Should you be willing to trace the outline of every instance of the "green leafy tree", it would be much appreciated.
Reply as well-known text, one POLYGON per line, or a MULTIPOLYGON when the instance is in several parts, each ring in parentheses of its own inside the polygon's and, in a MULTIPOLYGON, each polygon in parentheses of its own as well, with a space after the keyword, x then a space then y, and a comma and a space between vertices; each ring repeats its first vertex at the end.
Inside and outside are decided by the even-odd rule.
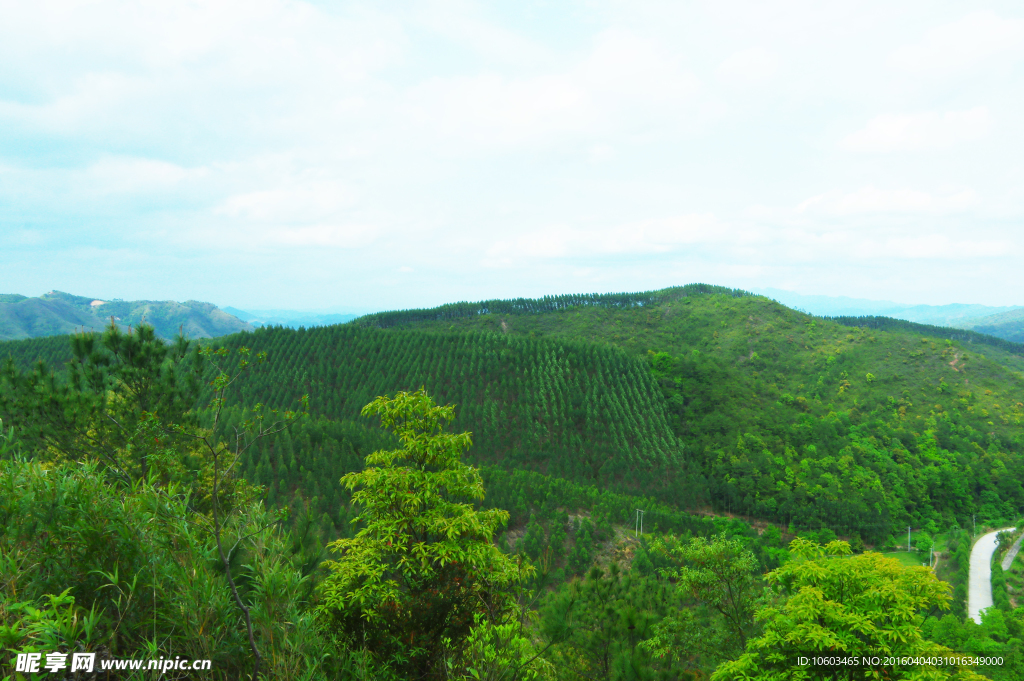
POLYGON ((356 520, 365 525, 353 538, 341 539, 329 545, 337 557, 324 563, 330 572, 321 585, 321 617, 353 644, 371 650, 376 658, 404 678, 443 678, 448 660, 458 656, 480 616, 500 625, 516 611, 518 586, 533 573, 531 568, 503 554, 491 541, 497 529, 507 523, 508 513, 499 509, 477 510, 471 502, 484 499, 483 483, 478 470, 462 462, 461 455, 471 444, 470 433, 446 433, 445 428, 455 417, 454 406, 437 406, 423 389, 413 393, 400 392, 393 398, 381 397, 364 407, 363 415, 376 415, 398 437, 401 449, 375 452, 366 458, 367 469, 345 475, 341 484, 354 491, 352 499, 360 510, 356 520))
POLYGON ((664 553, 680 567, 659 570, 662 574, 676 581, 678 590, 721 614, 729 635, 724 644, 742 649, 754 625, 753 615, 760 584, 756 559, 740 540, 717 534, 713 538, 695 537, 686 542, 660 541, 652 545, 652 550, 664 553))
POLYGON ((799 663, 800 656, 853 657, 921 657, 954 655, 952 650, 925 639, 921 631, 924 615, 932 607, 949 608, 949 587, 924 567, 905 567, 898 561, 873 552, 854 556, 847 542, 833 541, 824 546, 799 537, 789 544, 793 559, 767 575, 767 580, 785 596, 784 604, 764 606, 756 615, 766 625, 763 636, 748 641, 745 651, 738 659, 721 664, 712 676, 713 681, 795 681, 821 679, 979 680, 983 678, 967 668, 890 664, 882 666, 817 666, 799 663))

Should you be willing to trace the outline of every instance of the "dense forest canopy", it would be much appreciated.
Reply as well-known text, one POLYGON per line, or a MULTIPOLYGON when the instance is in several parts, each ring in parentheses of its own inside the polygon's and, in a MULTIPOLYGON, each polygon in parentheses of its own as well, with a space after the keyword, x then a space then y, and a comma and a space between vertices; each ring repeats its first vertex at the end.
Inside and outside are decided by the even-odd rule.
MULTIPOLYGON (((762 589, 767 571, 787 576, 788 542, 800 534, 806 560, 827 560, 810 547, 828 543, 830 553, 896 546, 911 526, 917 548, 944 547, 939 574, 956 588, 928 582, 929 598, 910 604, 905 623, 924 632, 912 645, 1020 653, 1013 638, 1024 631, 1024 609, 1014 615, 1013 570, 999 577, 999 608, 980 626, 963 619, 969 536, 960 528, 1014 522, 1024 509, 1024 378, 1016 346, 944 335, 919 325, 823 320, 740 291, 699 285, 638 294, 575 296, 468 304, 364 318, 357 323, 311 329, 266 328, 213 340, 166 347, 147 329, 0 344, 8 360, 0 385, 0 415, 24 460, 10 457, 5 500, 26 517, 3 550, 25 562, 50 550, 38 532, 50 522, 71 523, 86 548, 99 540, 85 527, 85 507, 55 518, 37 514, 32 499, 89 489, 89 503, 156 546, 197 520, 237 540, 240 552, 194 585, 219 593, 220 636, 234 647, 218 659, 235 674, 257 659, 282 670, 319 667, 344 677, 357 668, 434 678, 441 668, 514 670, 509 678, 686 678, 745 669, 755 646, 786 630, 763 622, 799 590, 776 592, 770 605, 722 601, 731 588, 762 589), (399 526, 373 524, 358 489, 386 491, 372 474, 404 440, 367 422, 365 406, 402 391, 456 408, 444 412, 453 432, 464 433, 458 455, 480 475, 471 499, 423 501, 428 504, 466 503, 506 520, 487 531, 487 542, 532 567, 524 580, 508 582, 502 606, 486 616, 468 606, 468 591, 445 591, 461 620, 446 636, 459 645, 433 642, 404 662, 402 641, 422 635, 419 628, 370 632, 391 652, 375 658, 355 644, 363 614, 350 617, 351 574, 399 560, 377 545, 399 526), (278 651, 278 616, 295 621, 303 647, 341 645, 332 664, 278 651), (328 588, 327 545, 373 547, 328 588), (222 473, 193 442, 228 443, 253 432, 222 473), (292 609, 275 611, 256 563, 283 579, 292 609), (165 536, 141 529, 155 504, 184 522, 165 536), (253 431, 253 414, 290 413, 286 427, 253 431), (128 484, 139 505, 112 510, 118 486, 128 484), (48 487, 46 466, 59 468, 65 487, 48 487), (223 370, 225 358, 239 358, 237 381, 223 370)), ((53 602, 54 621, 97 602, 105 614, 118 612, 108 563, 62 566, 19 585, 41 600, 63 580, 80 584, 74 601, 53 602)), ((196 594, 173 589, 174 573, 164 571, 145 582, 168 590, 168 600, 152 606, 158 616, 196 594)), ((465 584, 487 582, 486 573, 445 570, 406 576, 402 594, 414 594, 431 574, 460 575, 465 584)), ((874 558, 854 564, 898 583, 926 578, 874 558)), ((425 623, 445 601, 427 590, 401 606, 425 623)), ((209 530, 190 539, 190 552, 216 556, 209 530)), ((398 466, 389 485, 413 479, 398 466)), ((125 568, 142 574, 142 559, 130 558, 125 568)), ((139 623, 154 612, 141 609, 128 618, 139 623)), ((10 620, 22 601, 5 600, 10 620)))

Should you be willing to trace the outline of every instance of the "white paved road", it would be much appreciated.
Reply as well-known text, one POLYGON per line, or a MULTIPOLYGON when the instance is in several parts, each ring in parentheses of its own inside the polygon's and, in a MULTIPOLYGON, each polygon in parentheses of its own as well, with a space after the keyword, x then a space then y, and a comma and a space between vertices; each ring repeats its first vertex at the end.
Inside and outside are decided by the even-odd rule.
POLYGON ((999 532, 1012 528, 1006 528, 983 535, 974 545, 970 557, 968 596, 968 614, 975 622, 980 623, 981 619, 980 612, 993 604, 991 581, 991 558, 998 544, 996 538, 999 532))

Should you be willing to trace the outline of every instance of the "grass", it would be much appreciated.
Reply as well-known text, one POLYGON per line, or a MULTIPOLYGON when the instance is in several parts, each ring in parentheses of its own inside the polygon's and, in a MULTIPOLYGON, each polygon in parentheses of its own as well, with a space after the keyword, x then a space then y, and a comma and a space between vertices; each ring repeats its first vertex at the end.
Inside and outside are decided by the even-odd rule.
POLYGON ((919 552, 898 551, 884 554, 888 557, 894 558, 898 560, 905 566, 920 566, 924 564, 921 559, 921 553, 919 552))

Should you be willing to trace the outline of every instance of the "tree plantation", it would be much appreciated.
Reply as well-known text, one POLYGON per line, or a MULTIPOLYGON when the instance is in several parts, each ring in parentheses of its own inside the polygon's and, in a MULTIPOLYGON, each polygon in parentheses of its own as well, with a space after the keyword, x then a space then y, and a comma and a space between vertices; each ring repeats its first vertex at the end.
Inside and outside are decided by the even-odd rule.
MULTIPOLYGON (((58 678, 14 667, 19 653, 94 653, 97 659, 209 659, 203 678, 332 679, 1024 679, 1024 591, 1015 568, 993 570, 994 604, 977 623, 965 617, 971 541, 986 528, 1021 527, 1024 504, 1024 346, 976 334, 873 319, 821 320, 742 291, 697 285, 651 292, 491 301, 366 316, 349 324, 311 329, 265 328, 212 340, 165 342, 148 326, 0 344, 4 366, 0 384, 0 678, 58 678), (799 658, 875 656, 898 661, 840 668, 800 665, 799 658), (1000 659, 1000 664, 934 662, 954 655, 1000 659), (931 657, 927 665, 898 660, 931 657)), ((195 678, 200 672, 170 670, 167 678, 195 678)), ((1007 534, 996 559, 1014 542, 1007 534)))

